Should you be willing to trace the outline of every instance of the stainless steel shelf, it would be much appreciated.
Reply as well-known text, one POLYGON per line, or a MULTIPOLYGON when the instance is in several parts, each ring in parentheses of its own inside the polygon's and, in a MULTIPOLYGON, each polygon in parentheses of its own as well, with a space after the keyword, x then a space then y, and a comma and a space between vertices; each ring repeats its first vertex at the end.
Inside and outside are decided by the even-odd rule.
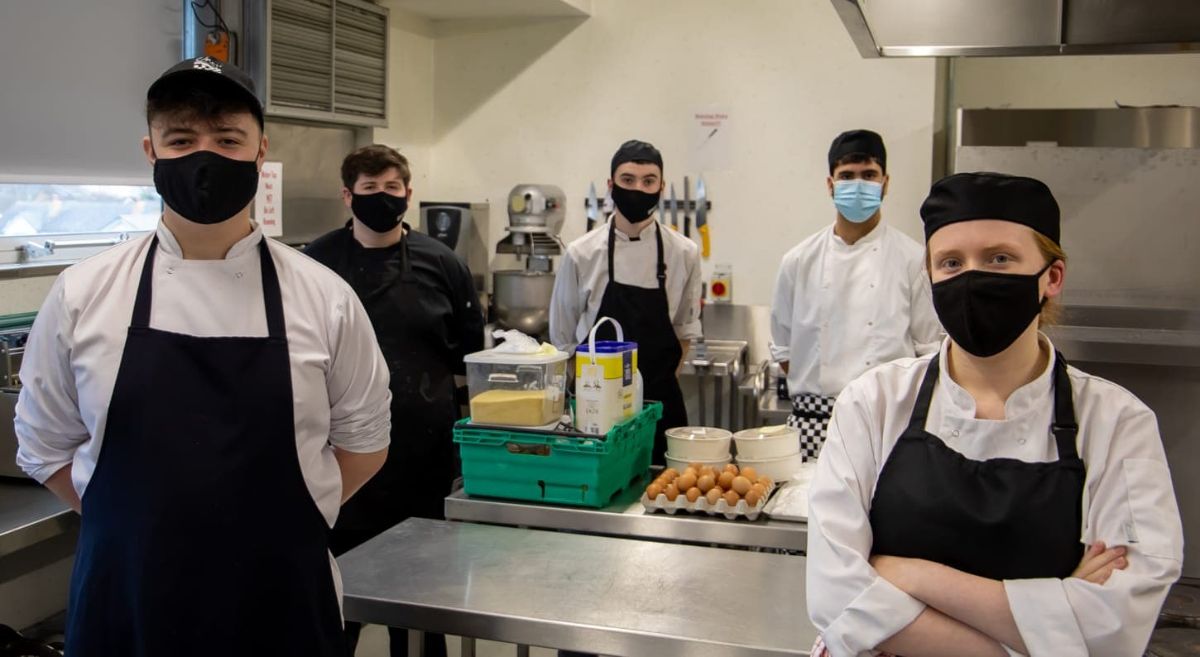
POLYGON ((609 506, 599 509, 562 506, 467 496, 461 489, 445 499, 445 515, 448 520, 580 532, 618 537, 799 552, 806 551, 807 524, 769 519, 761 515, 756 521, 728 520, 719 516, 683 514, 648 513, 638 501, 643 487, 639 484, 620 494, 609 506))

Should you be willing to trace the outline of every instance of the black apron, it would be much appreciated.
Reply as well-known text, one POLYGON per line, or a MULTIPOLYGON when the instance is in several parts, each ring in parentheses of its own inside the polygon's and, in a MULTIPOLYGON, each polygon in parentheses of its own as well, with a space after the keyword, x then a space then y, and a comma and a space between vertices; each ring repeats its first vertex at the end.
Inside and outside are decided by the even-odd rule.
MULTIPOLYGON (((602 299, 597 318, 611 317, 621 324, 625 339, 638 343, 638 366, 643 378, 645 399, 659 401, 663 403, 663 417, 658 423, 652 459, 655 464, 663 464, 666 450, 665 429, 688 425, 687 411, 676 374, 683 355, 683 350, 671 320, 666 289, 667 270, 664 258, 661 226, 655 221, 657 248, 657 288, 645 288, 616 282, 614 266, 615 226, 610 225, 607 254, 609 280, 602 299)), ((616 340, 615 329, 606 323, 597 333, 597 339, 616 340)))
POLYGON ((934 355, 927 370, 909 424, 892 451, 879 476, 869 515, 874 538, 872 554, 926 559, 990 579, 1066 578, 1077 568, 1084 550, 1081 537, 1085 466, 1077 454, 1076 439, 1078 431, 1066 361, 1056 353, 1053 376, 1055 418, 1053 427, 1059 459, 1051 462, 1029 463, 1007 457, 981 461, 969 460, 924 429, 933 392, 939 376, 939 355, 934 355))
POLYGON ((265 237, 258 246, 269 337, 197 337, 150 328, 153 265, 158 242, 154 237, 145 260, 128 335, 112 395, 101 454, 82 501, 82 524, 70 592, 65 652, 73 657, 187 657, 285 655, 342 656, 342 624, 327 547, 328 525, 311 497, 300 468, 294 426, 290 359, 279 283, 265 237))
POLYGON ((334 553, 339 555, 411 516, 442 519, 445 498, 450 492, 457 470, 452 428, 459 415, 452 364, 456 355, 436 346, 445 342, 444 335, 454 330, 454 306, 447 293, 414 278, 408 236, 391 248, 365 250, 347 231, 344 249, 330 267, 354 288, 370 319, 390 373, 392 432, 389 453, 383 468, 343 506, 333 533, 334 553))

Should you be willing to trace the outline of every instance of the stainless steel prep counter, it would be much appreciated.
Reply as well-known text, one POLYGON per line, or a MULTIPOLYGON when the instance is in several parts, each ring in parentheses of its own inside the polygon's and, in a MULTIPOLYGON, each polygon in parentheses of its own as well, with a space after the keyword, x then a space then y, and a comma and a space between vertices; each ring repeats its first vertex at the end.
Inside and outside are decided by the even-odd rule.
POLYGON ((341 557, 346 619, 507 642, 630 657, 671 655, 717 657, 807 655, 817 633, 807 619, 803 557, 660 543, 650 541, 411 518, 341 557))
POLYGON ((4 556, 51 538, 64 534, 77 532, 80 518, 50 491, 30 480, 0 480, 0 557, 4 556))
POLYGON ((461 489, 446 497, 444 511, 447 519, 469 522, 582 532, 620 537, 793 551, 802 552, 806 550, 807 524, 768 519, 761 516, 757 521, 729 520, 719 516, 695 515, 681 512, 674 515, 646 512, 639 502, 642 492, 642 484, 635 484, 617 496, 609 506, 599 509, 543 504, 467 496, 461 489))

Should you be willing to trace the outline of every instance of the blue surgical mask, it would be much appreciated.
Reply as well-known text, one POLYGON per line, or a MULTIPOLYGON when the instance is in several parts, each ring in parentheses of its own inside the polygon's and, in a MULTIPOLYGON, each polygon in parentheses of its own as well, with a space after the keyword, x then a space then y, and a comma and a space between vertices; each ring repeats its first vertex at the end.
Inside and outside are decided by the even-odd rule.
POLYGON ((882 201, 882 183, 862 180, 840 180, 834 182, 834 203, 841 216, 854 223, 861 223, 866 221, 878 211, 882 201))

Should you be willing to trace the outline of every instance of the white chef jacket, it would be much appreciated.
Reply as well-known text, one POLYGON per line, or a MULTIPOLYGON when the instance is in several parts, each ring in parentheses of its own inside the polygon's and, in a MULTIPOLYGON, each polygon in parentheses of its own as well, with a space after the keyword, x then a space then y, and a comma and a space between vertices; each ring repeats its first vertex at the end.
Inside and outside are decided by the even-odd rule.
MULTIPOLYGON (((1103 586, 1075 578, 1006 580, 1004 584, 1011 610, 1031 657, 1054 656, 1127 657, 1143 653, 1169 587, 1181 574, 1183 537, 1180 517, 1154 413, 1131 393, 1111 382, 1068 367, 1079 428, 1078 447, 1086 468, 1081 541, 1128 547, 1128 568, 1116 571, 1103 586)), ((908 358, 877 367, 850 383, 838 398, 810 492, 807 576, 808 613, 835 657, 870 654, 871 649, 903 629, 917 617, 925 606, 878 575, 868 564, 873 536, 868 516, 878 476, 897 440, 908 424, 929 359, 908 358)), ((974 399, 948 375, 947 339, 940 350, 941 369, 925 428, 968 459, 1014 458, 1027 462, 1057 461, 1057 447, 1051 428, 1053 413, 1053 361, 1036 380, 1014 391, 1006 403, 1004 420, 975 419, 974 399)))
MULTIPOLYGON (((140 276, 151 235, 116 246, 66 269, 56 280, 36 319, 27 344, 20 373, 23 386, 16 409, 15 427, 19 443, 17 462, 30 476, 42 483, 65 465, 73 464, 72 479, 77 494, 84 496, 103 444, 108 409, 124 347, 140 276)), ((389 373, 368 318, 352 289, 332 271, 288 246, 269 239, 268 244, 279 277, 290 356, 296 444, 301 470, 309 492, 331 527, 340 509, 342 489, 340 471, 331 446, 363 454, 388 447, 390 431, 389 373)), ((153 270, 152 328, 203 337, 224 336, 266 337, 267 333, 258 244, 263 237, 260 227, 234 245, 223 260, 185 260, 173 234, 161 222, 157 229, 159 244, 153 270)))
POLYGON ((790 361, 787 384, 791 395, 804 393, 835 397, 853 379, 876 365, 900 358, 935 352, 942 332, 934 311, 922 247, 901 232, 881 223, 851 246, 834 233, 832 225, 804 240, 785 255, 778 274, 771 310, 772 355, 775 361, 790 361))
MULTIPOLYGON (((597 319, 604 293, 609 282, 607 252, 610 219, 569 244, 557 271, 550 309, 550 337, 553 344, 561 350, 573 353, 576 346, 587 341, 588 335, 597 319)), ((680 233, 663 226, 662 230, 664 262, 667 268, 666 292, 671 320, 680 341, 702 338, 700 317, 701 275, 699 250, 695 242, 680 233)), ((657 268, 657 244, 654 232, 657 222, 651 220, 635 240, 617 229, 614 247, 614 271, 618 283, 653 289, 658 287, 657 268)))

